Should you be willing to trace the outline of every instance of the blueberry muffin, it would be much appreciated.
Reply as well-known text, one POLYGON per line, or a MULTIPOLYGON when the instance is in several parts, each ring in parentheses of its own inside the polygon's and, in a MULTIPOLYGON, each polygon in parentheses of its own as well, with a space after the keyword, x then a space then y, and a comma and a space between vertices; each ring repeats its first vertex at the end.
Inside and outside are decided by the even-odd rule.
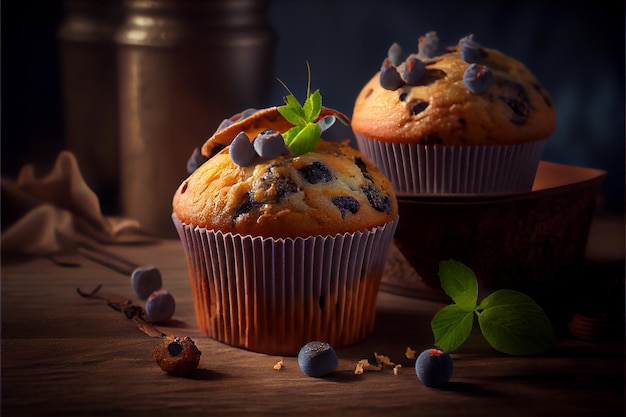
POLYGON ((238 115, 230 119, 204 145, 201 152, 206 159, 190 165, 199 165, 179 187, 173 198, 173 220, 185 249, 197 321, 201 331, 213 338, 230 345, 268 354, 296 356, 303 345, 312 340, 325 340, 337 347, 361 341, 373 329, 377 294, 388 249, 398 221, 397 201, 391 183, 374 164, 346 143, 327 142, 319 138, 330 118, 347 118, 339 113, 326 109, 306 115, 305 120, 289 118, 299 124, 286 123, 277 107, 238 115))
POLYGON ((417 53, 409 54, 403 61, 401 47, 395 44, 390 48, 381 68, 362 89, 355 102, 352 118, 352 126, 360 150, 374 161, 392 181, 398 193, 418 194, 425 193, 475 193, 527 191, 531 188, 545 142, 556 129, 556 114, 549 94, 524 64, 496 50, 483 47, 471 35, 463 38, 455 45, 441 50, 436 33, 431 32, 420 39, 417 53))
POLYGON ((262 160, 248 166, 240 166, 233 162, 227 147, 200 167, 183 182, 175 194, 173 202, 174 214, 184 223, 226 233, 277 238, 291 238, 354 232, 374 228, 392 221, 397 215, 397 207, 391 183, 373 164, 348 145, 320 140, 314 151, 295 157, 287 153, 270 160, 262 160))
POLYGON ((201 352, 196 346, 194 341, 188 337, 165 336, 160 344, 154 347, 152 354, 156 362, 161 369, 171 375, 178 376, 187 376, 193 372, 197 367, 200 361, 201 352))

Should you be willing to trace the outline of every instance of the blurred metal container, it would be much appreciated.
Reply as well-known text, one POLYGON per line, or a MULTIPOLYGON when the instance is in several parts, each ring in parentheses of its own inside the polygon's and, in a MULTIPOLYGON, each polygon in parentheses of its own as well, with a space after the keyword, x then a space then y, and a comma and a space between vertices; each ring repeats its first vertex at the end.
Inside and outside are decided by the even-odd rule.
POLYGON ((121 155, 121 203, 123 216, 138 219, 146 233, 164 237, 175 237, 175 231, 171 221, 171 202, 175 190, 186 176, 186 163, 194 148, 201 145, 223 119, 248 107, 265 107, 271 97, 275 36, 267 21, 268 1, 252 0, 128 0, 123 3, 126 19, 116 36, 118 53, 120 145, 121 155))
POLYGON ((63 92, 66 147, 76 155, 81 171, 88 185, 99 197, 103 211, 112 214, 118 211, 119 179, 118 158, 117 91, 117 68, 114 35, 121 22, 121 2, 117 0, 106 1, 96 0, 67 0, 63 2, 65 18, 57 32, 59 46, 62 93, 63 92))

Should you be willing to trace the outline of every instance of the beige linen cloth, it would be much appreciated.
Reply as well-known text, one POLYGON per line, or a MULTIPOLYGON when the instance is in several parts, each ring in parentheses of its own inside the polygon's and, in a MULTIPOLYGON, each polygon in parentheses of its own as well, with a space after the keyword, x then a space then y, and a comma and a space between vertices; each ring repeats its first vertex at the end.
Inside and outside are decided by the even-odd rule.
POLYGON ((140 233, 139 222, 132 219, 103 216, 98 197, 87 185, 81 173, 75 155, 68 151, 62 151, 58 156, 51 172, 43 178, 36 178, 34 166, 26 165, 21 169, 16 182, 2 179, 2 206, 3 228, 1 238, 2 253, 16 254, 30 256, 47 256, 74 252, 81 241, 88 240, 103 243, 125 243, 146 242, 151 240, 140 233))

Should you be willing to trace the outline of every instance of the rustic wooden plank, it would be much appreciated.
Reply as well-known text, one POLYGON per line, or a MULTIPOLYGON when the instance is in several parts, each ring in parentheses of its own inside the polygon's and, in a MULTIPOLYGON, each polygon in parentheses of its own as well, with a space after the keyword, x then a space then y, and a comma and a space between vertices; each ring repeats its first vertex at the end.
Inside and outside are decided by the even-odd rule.
POLYGON ((170 240, 151 246, 131 246, 113 249, 141 264, 156 264, 163 273, 164 286, 175 295, 177 302, 175 321, 159 327, 163 332, 192 337, 202 352, 199 369, 189 378, 172 377, 161 371, 151 357, 152 348, 160 341, 144 334, 120 313, 99 301, 80 297, 76 292, 77 286, 88 292, 100 283, 103 291, 118 294, 142 305, 134 296, 127 277, 79 257, 66 258, 83 266, 76 268, 62 268, 45 259, 2 265, 2 411, 4 416, 53 415, 74 416, 157 415, 280 415, 403 416, 408 414, 442 416, 454 415, 481 416, 488 414, 519 416, 546 416, 623 415, 624 351, 622 343, 597 344, 580 341, 562 333, 554 349, 544 356, 533 358, 519 358, 498 354, 476 338, 453 354, 455 369, 451 383, 443 389, 432 389, 421 384, 415 375, 412 361, 403 356, 407 345, 419 351, 433 343, 429 325, 432 316, 443 303, 380 292, 375 333, 360 344, 338 349, 339 369, 327 378, 316 379, 303 376, 294 357, 283 358, 285 366, 279 372, 272 367, 281 358, 230 347, 201 335, 196 327, 183 252, 178 241, 170 240), (353 371, 357 361, 363 358, 372 359, 375 351, 403 365, 397 376, 389 368, 356 376, 353 371))

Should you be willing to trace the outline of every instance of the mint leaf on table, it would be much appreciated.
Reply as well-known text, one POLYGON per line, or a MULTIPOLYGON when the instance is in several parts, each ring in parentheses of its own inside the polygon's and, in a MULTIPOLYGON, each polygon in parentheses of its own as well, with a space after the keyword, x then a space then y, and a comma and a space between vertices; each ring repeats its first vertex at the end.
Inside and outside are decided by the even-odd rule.
POLYGON ((511 290, 499 290, 486 297, 476 309, 479 324, 483 335, 493 348, 504 353, 515 355, 531 355, 545 352, 555 341, 555 334, 551 323, 540 306, 533 301, 530 297, 523 293, 511 290))
POLYGON ((481 332, 489 344, 495 349, 503 353, 522 356, 539 354, 550 348, 555 343, 555 332, 551 322, 543 310, 533 299, 521 292, 507 289, 497 290, 488 296, 478 304, 478 282, 472 270, 460 262, 454 261, 442 261, 439 265, 439 274, 442 289, 451 297, 454 303, 443 308, 432 318, 431 325, 435 339, 435 345, 449 351, 457 349, 465 342, 470 335, 475 321, 473 316, 477 316, 481 332))
POLYGON ((465 342, 472 332, 475 314, 473 310, 468 311, 460 307, 456 304, 452 304, 445 307, 436 314, 432 320, 431 325, 436 342, 436 345, 450 351, 457 349, 465 342))

